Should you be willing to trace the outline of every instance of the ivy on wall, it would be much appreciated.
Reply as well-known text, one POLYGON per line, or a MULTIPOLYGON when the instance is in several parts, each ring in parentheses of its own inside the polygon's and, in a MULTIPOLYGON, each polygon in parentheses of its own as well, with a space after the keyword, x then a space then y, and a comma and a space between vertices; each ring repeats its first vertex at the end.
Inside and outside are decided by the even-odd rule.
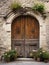
MULTIPOLYGON (((44 3, 40 2, 36 3, 34 3, 34 4, 31 8, 32 10, 37 11, 41 13, 44 11, 44 3)), ((22 9, 20 8, 26 9, 22 7, 20 3, 16 2, 12 2, 10 6, 11 10, 16 11, 17 9, 22 9)), ((22 11, 23 10, 21 10, 21 11, 22 11)))
MULTIPOLYGON (((19 12, 23 13, 24 10, 26 13, 25 9, 26 11, 26 7, 23 8, 21 4, 19 3, 21 2, 17 2, 15 1, 10 4, 10 8, 14 13, 19 12)), ((44 6, 45 8, 44 3, 40 2, 33 2, 33 3, 32 7, 30 7, 32 11, 43 13, 44 11, 44 6)))
POLYGON ((16 1, 12 2, 10 6, 11 10, 13 10, 13 11, 18 9, 21 8, 21 4, 18 2, 14 2, 16 1))
POLYGON ((39 2, 40 3, 34 3, 33 7, 31 8, 34 10, 40 12, 40 13, 44 11, 44 4, 39 2))

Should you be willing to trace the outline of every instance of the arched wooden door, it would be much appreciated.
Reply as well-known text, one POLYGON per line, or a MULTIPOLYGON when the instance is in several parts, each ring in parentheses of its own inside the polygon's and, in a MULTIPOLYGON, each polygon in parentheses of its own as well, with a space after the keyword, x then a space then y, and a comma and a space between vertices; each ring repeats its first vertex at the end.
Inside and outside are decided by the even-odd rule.
POLYGON ((35 49, 38 49, 39 47, 39 25, 38 21, 33 17, 28 15, 26 16, 20 16, 14 19, 14 21, 12 23, 11 27, 11 31, 12 43, 11 42, 12 46, 12 49, 16 49, 18 53, 19 56, 24 57, 28 57, 30 52, 35 49))

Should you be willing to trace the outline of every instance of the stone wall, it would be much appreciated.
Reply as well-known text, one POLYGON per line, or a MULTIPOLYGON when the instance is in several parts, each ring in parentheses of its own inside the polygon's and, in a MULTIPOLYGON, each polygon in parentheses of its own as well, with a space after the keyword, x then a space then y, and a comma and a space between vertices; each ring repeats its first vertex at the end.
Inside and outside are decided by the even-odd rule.
MULTIPOLYGON (((3 18, 7 15, 7 13, 11 11, 9 8, 10 7, 8 7, 12 0, 4 0, 4 2, 3 1, 2 2, 2 3, 0 1, 1 5, 0 3, 0 52, 1 50, 0 55, 3 53, 5 52, 3 51, 6 51, 10 49, 11 49, 11 23, 14 18, 15 17, 19 14, 10 13, 12 14, 6 19, 3 18), (5 3, 4 5, 3 2, 4 3, 5 3)), ((35 17, 36 17, 40 24, 40 39, 39 44, 40 42, 39 47, 45 48, 43 49, 49 50, 49 9, 48 5, 49 7, 49 2, 44 2, 45 4, 45 9, 44 16, 43 16, 40 14, 38 14, 38 15, 32 12, 28 12, 30 11, 26 12, 34 16, 35 17)), ((33 0, 16 0, 19 1, 22 5, 24 7, 31 7, 33 2, 33 0)))

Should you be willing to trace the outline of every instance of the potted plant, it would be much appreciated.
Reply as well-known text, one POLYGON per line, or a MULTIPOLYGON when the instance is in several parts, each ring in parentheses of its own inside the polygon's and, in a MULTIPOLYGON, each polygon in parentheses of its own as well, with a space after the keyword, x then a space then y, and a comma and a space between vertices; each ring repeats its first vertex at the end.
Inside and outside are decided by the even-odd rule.
POLYGON ((41 61, 40 60, 42 49, 38 49, 37 52, 37 61, 41 61))
POLYGON ((44 11, 44 4, 40 2, 36 3, 35 2, 32 8, 34 11, 37 11, 41 13, 44 11))
POLYGON ((3 54, 4 60, 5 61, 7 62, 16 60, 17 56, 17 52, 14 50, 10 50, 8 51, 3 54))
POLYGON ((43 49, 41 48, 40 47, 37 51, 37 61, 43 61, 43 49))
POLYGON ((41 61, 48 62, 49 58, 49 53, 41 48, 40 47, 37 51, 37 61, 41 61))
POLYGON ((9 62, 10 60, 9 56, 10 57, 8 54, 8 52, 6 52, 3 54, 4 60, 4 61, 9 62))
POLYGON ((49 54, 46 50, 45 52, 44 50, 43 55, 44 62, 48 62, 49 60, 49 54))
POLYGON ((10 50, 9 54, 10 52, 10 61, 12 61, 16 60, 17 56, 17 52, 14 50, 10 50))

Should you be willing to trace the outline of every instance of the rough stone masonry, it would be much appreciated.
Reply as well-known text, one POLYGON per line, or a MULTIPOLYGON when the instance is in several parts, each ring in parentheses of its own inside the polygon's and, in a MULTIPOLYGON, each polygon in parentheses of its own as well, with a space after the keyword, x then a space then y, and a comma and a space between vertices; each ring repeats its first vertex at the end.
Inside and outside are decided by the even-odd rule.
MULTIPOLYGON (((6 19, 3 18, 11 11, 9 7, 10 3, 13 1, 15 0, 12 0, 0 0, 0 55, 3 55, 1 54, 5 52, 3 51, 6 51, 10 49, 11 49, 11 23, 10 23, 12 20, 13 16, 15 16, 12 12, 12 15, 9 15, 11 16, 6 19), (9 22, 8 23, 8 24, 5 23, 9 22), (9 32, 8 33, 8 31, 9 31, 9 32)), ((37 1, 42 1, 45 5, 45 9, 44 16, 46 16, 44 19, 43 16, 39 14, 37 17, 35 13, 34 15, 39 19, 40 27, 40 47, 41 47, 49 51, 49 0, 39 0, 37 1)), ((17 1, 21 3, 23 7, 32 7, 33 2, 37 0, 16 0, 17 1)))

